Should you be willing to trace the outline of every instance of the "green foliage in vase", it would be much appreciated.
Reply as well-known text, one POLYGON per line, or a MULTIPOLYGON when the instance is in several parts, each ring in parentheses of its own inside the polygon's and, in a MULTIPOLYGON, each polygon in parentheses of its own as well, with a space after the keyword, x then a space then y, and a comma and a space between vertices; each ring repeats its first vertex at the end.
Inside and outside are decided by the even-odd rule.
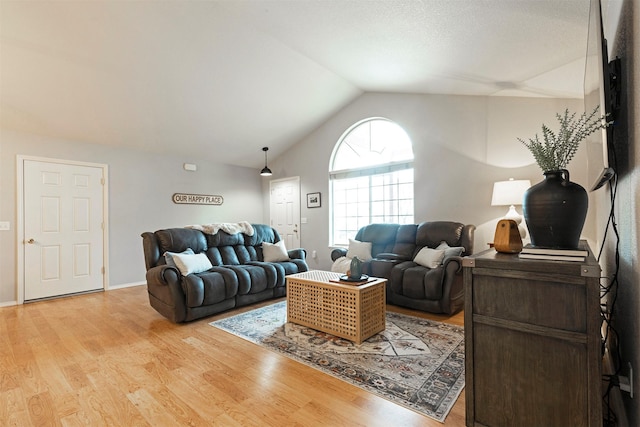
POLYGON ((613 122, 607 121, 605 116, 596 115, 600 107, 598 105, 590 114, 584 113, 576 120, 576 113, 570 114, 567 108, 563 115, 555 113, 561 128, 555 133, 543 123, 542 128, 543 142, 540 141, 538 134, 526 141, 520 138, 517 139, 530 150, 541 169, 545 172, 565 169, 578 150, 580 142, 596 131, 607 127, 613 122))

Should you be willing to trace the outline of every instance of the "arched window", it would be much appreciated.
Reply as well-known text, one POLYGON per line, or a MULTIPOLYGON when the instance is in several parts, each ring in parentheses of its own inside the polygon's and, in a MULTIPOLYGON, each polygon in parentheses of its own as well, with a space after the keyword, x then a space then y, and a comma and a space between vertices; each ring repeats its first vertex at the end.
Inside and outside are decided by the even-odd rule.
POLYGON ((336 145, 330 164, 331 222, 331 245, 348 245, 348 239, 353 237, 361 226, 373 223, 391 223, 408 224, 414 222, 413 152, 411 142, 405 131, 398 124, 383 118, 373 118, 356 123, 344 133, 336 145))

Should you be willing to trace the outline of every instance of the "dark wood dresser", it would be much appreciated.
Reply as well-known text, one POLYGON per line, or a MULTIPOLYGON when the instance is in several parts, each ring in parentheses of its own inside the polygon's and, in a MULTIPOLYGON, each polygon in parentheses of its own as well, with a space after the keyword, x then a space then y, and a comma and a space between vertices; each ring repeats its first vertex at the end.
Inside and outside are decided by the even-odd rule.
MULTIPOLYGON (((584 262, 550 261, 520 259, 518 255, 497 253, 494 248, 464 259, 466 372, 466 426, 536 426, 602 426, 601 387, 601 320, 599 302, 599 279, 601 271, 591 252, 584 262)), ((580 246, 587 247, 586 242, 582 241, 580 246)))

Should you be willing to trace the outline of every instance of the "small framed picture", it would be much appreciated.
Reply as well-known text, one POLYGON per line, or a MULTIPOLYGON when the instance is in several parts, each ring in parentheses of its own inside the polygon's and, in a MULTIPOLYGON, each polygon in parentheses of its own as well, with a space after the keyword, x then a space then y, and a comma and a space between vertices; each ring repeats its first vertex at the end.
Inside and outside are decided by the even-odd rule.
POLYGON ((316 208, 321 207, 321 195, 320 191, 315 193, 308 193, 307 196, 307 208, 316 208))

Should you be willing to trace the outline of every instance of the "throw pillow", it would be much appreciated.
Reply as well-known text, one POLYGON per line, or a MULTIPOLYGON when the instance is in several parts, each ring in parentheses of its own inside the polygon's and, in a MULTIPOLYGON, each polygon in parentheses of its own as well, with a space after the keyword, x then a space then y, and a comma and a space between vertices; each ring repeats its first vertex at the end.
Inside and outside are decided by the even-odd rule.
POLYGON ((426 247, 423 247, 414 258, 414 262, 425 267, 431 268, 435 268, 439 266, 442 262, 444 257, 445 249, 434 249, 426 247))
POLYGON ((342 274, 346 274, 347 272, 350 268, 351 258, 349 258, 345 256, 342 257, 338 258, 337 258, 332 265, 331 270, 333 272, 341 273, 342 274))
POLYGON ((212 268, 212 264, 208 258, 204 253, 197 254, 173 254, 173 260, 183 276, 187 276, 188 274, 204 272, 212 268))
POLYGON ((281 240, 274 244, 266 242, 262 242, 263 257, 265 262, 276 262, 287 261, 290 259, 286 248, 283 240, 281 240))
POLYGON ((360 261, 368 261, 372 259, 371 248, 372 250, 372 242, 361 242, 353 239, 349 239, 349 247, 347 252, 346 257, 352 259, 357 256, 360 261))
POLYGON ((449 258, 455 256, 461 256, 465 249, 464 247, 451 247, 444 241, 442 241, 438 247, 435 249, 444 249, 445 251, 443 262, 443 263, 449 258))
POLYGON ((173 256, 177 254, 189 254, 193 255, 195 253, 194 252, 191 248, 187 248, 186 250, 180 253, 170 252, 168 251, 164 253, 165 261, 167 265, 173 267, 177 267, 173 259, 173 256))

